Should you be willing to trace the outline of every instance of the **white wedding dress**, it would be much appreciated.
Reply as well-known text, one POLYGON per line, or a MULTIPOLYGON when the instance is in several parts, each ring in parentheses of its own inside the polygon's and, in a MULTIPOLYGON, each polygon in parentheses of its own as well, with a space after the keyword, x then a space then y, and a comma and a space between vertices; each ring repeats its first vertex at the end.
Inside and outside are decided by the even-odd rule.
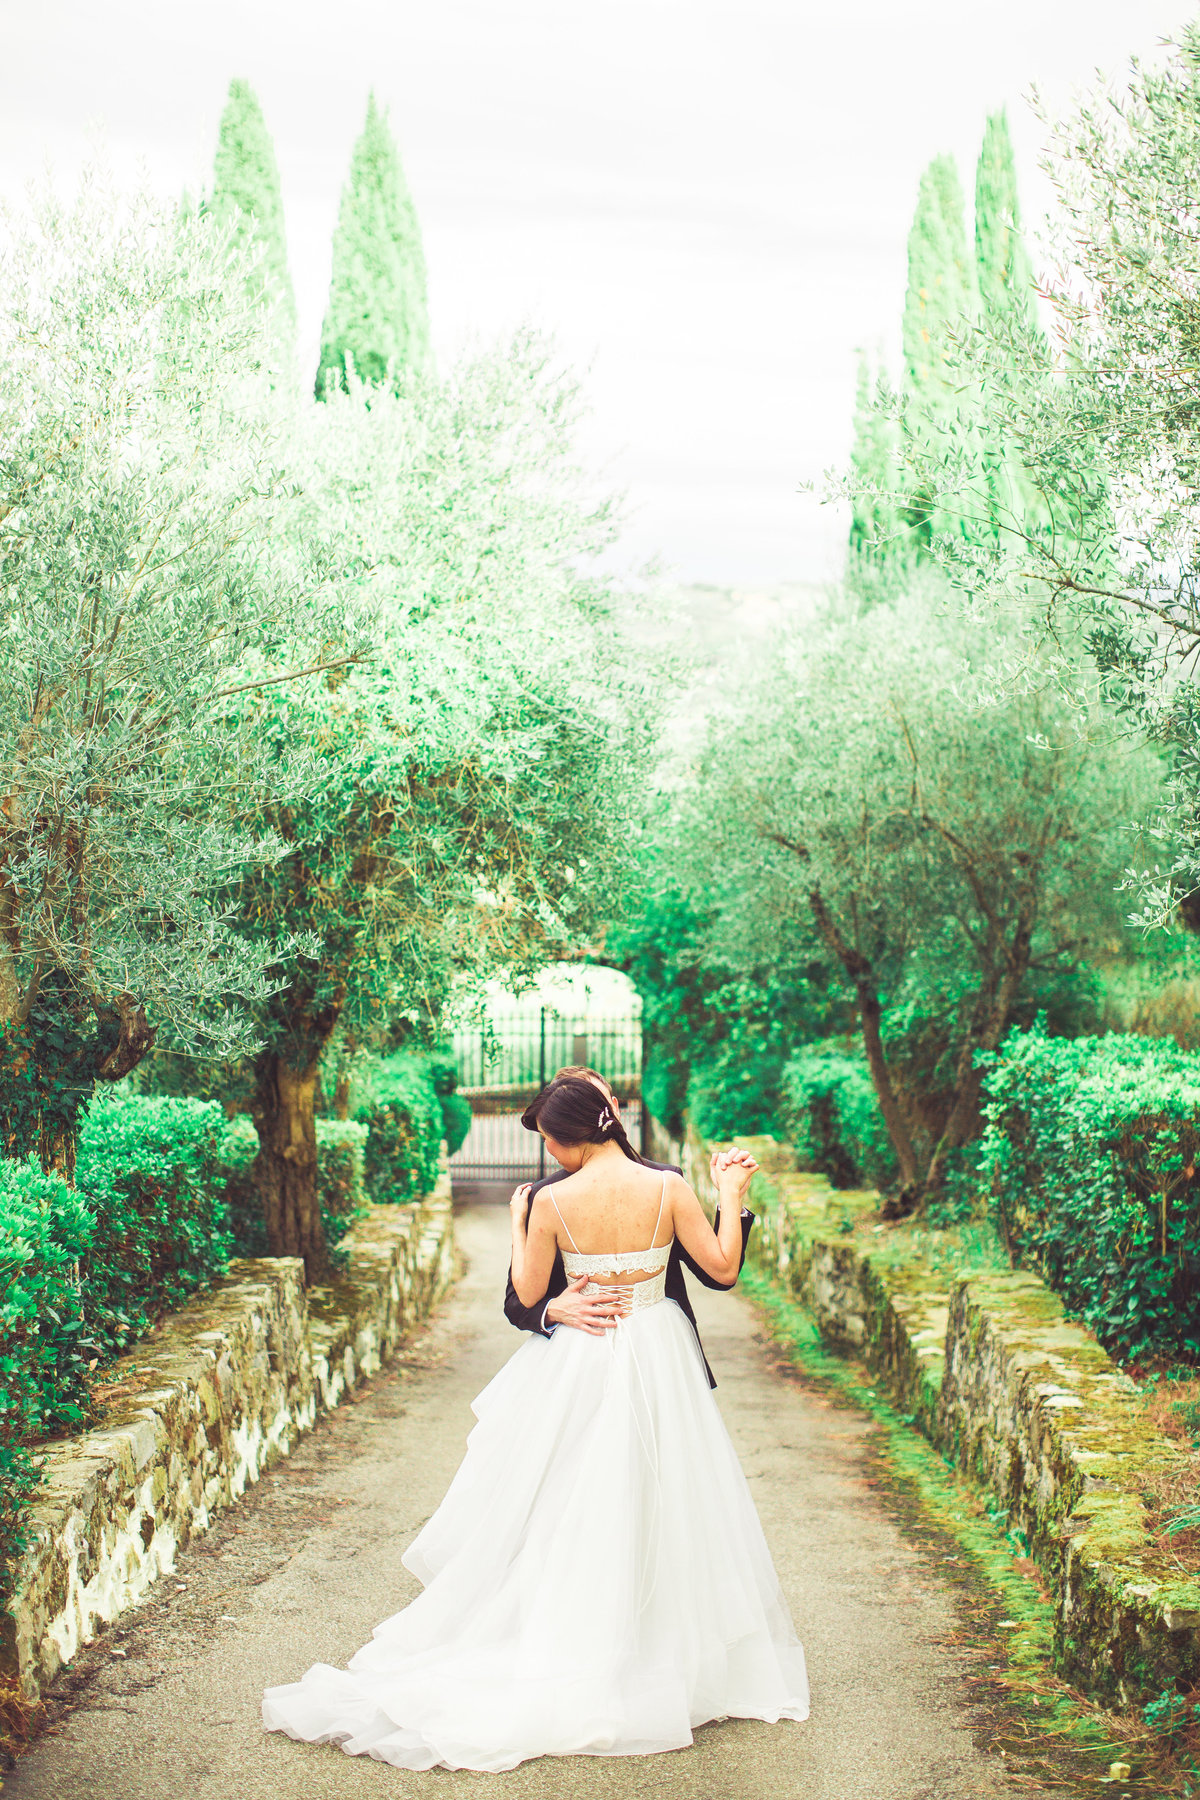
POLYGON ((458 1768, 497 1772, 542 1755, 639 1755, 685 1747, 697 1725, 727 1717, 802 1720, 809 1716, 805 1663, 743 1473, 706 1378, 696 1334, 664 1289, 669 1244, 649 1251, 563 1256, 568 1275, 654 1271, 651 1278, 623 1287, 632 1311, 602 1337, 563 1327, 523 1344, 477 1398, 466 1455, 440 1506, 402 1558, 425 1592, 380 1625, 344 1670, 318 1663, 299 1682, 265 1691, 264 1726, 308 1742, 330 1742, 405 1769, 458 1768))

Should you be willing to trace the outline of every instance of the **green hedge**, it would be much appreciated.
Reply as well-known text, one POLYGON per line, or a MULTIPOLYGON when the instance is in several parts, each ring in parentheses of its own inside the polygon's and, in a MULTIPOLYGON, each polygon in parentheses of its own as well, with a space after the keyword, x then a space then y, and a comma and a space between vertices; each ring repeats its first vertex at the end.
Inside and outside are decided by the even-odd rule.
MULTIPOLYGON (((317 1152, 317 1187, 326 1239, 337 1267, 337 1247, 366 1206, 365 1163, 368 1127, 360 1122, 319 1118, 316 1122, 317 1152)), ((264 1256, 269 1254, 261 1201, 251 1175, 260 1144, 253 1121, 246 1115, 237 1115, 225 1128, 221 1149, 221 1177, 236 1254, 243 1256, 264 1256)))
POLYGON ((118 1353, 164 1312, 178 1306, 224 1273, 233 1247, 221 1177, 221 1153, 226 1124, 222 1108, 213 1102, 119 1094, 99 1097, 89 1109, 78 1137, 76 1187, 96 1219, 93 1241, 81 1267, 90 1330, 102 1359, 118 1353))
POLYGON ((801 1158, 841 1187, 887 1186, 897 1173, 895 1157, 864 1059, 829 1042, 818 1042, 804 1048, 790 1060, 783 1071, 783 1102, 787 1131, 801 1158))
POLYGON ((158 1317, 225 1272, 230 1244, 219 1163, 225 1122, 220 1106, 196 1101, 112 1095, 95 1100, 79 1132, 75 1191, 33 1163, 0 1159, 0 1597, 6 1591, 25 1537, 25 1507, 38 1482, 29 1443, 84 1422, 89 1414, 89 1370, 122 1351, 158 1317))
POLYGON ((1173 1042, 1123 1034, 1071 1039, 1049 1038, 1041 1027, 1009 1034, 997 1055, 983 1060, 986 1131, 978 1149, 977 1172, 989 1184, 1001 1229, 1018 1259, 1038 1268, 1072 1312, 1086 1320, 1109 1351, 1126 1359, 1155 1354, 1200 1358, 1200 1055, 1182 1051, 1173 1042))
POLYGON ((95 1353, 87 1337, 76 1267, 93 1242, 95 1220, 84 1202, 57 1177, 44 1175, 37 1163, 0 1160, 0 1600, 9 1593, 14 1563, 26 1543, 25 1509, 37 1486, 37 1470, 28 1442, 82 1422, 87 1411, 89 1364, 95 1353))
POLYGON ((445 1085, 445 1097, 453 1097, 454 1065, 449 1059, 400 1054, 379 1061, 360 1083, 353 1109, 356 1121, 369 1126, 365 1171, 368 1196, 376 1203, 400 1203, 410 1201, 431 1190, 437 1178, 441 1142, 447 1128, 440 1083, 445 1085))

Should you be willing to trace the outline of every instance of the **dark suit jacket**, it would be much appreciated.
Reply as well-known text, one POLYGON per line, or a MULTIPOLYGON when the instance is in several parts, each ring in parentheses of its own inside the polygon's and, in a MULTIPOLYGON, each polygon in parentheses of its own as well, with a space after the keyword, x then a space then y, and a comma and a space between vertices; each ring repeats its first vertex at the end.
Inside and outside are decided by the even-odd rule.
MULTIPOLYGON (((676 1240, 672 1247, 665 1278, 666 1295, 675 1301, 690 1323, 700 1349, 710 1387, 716 1387, 716 1382, 704 1353, 683 1274, 683 1263, 707 1288, 726 1291, 735 1284, 723 1284, 701 1269, 676 1240)), ((548 1303, 567 1287, 567 1278, 561 1252, 556 1253, 546 1294, 532 1306, 524 1306, 515 1291, 510 1264, 504 1307, 506 1317, 517 1328, 549 1336, 542 1323, 542 1316, 548 1303)), ((756 1215, 744 1208, 741 1217, 742 1247, 739 1271, 744 1262, 749 1234, 756 1215)), ((530 1211, 534 1196, 542 1187, 565 1178, 565 1170, 534 1182, 530 1197, 530 1211)), ((682 1173, 675 1165, 658 1165, 647 1160, 648 1167, 682 1173)))

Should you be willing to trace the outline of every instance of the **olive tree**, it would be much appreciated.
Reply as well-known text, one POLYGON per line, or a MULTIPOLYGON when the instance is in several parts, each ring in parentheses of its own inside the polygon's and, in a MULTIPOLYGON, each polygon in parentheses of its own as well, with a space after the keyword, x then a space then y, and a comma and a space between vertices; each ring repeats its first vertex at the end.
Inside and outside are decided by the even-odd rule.
POLYGON ((694 849, 693 882, 717 909, 712 951, 726 963, 797 962, 812 943, 839 968, 853 997, 871 1079, 908 1193, 929 1192, 941 1182, 947 1154, 977 1129, 978 1052, 996 1048, 1031 972, 1071 961, 1115 929, 1112 893, 1129 852, 1123 825, 1154 785, 1145 754, 1098 740, 1095 724, 1063 700, 1055 684, 1026 682, 996 697, 989 670, 970 664, 971 630, 927 581, 863 613, 834 611, 819 628, 781 642, 768 673, 718 728, 696 781, 688 830, 694 849), (949 1020, 951 1077, 939 1128, 932 1136, 898 1084, 887 1040, 887 1013, 912 985, 945 987, 948 964, 961 971, 960 1000, 949 1020))
POLYGON ((233 928, 226 906, 229 878, 251 858, 267 865, 279 848, 228 799, 248 779, 277 796, 304 788, 303 751, 266 745, 242 701, 264 681, 287 687, 307 668, 329 666, 355 654, 325 552, 296 525, 284 434, 271 406, 263 314, 246 300, 244 268, 216 220, 181 216, 141 195, 120 199, 91 177, 71 203, 44 192, 26 211, 0 220, 0 578, 4 637, 0 669, 0 1124, 10 1150, 40 1142, 43 1156, 70 1168, 73 1117, 97 1080, 115 1080, 136 1066, 163 1025, 177 1043, 227 1058, 253 1037, 245 1003, 267 995, 264 948, 233 928))
POLYGON ((415 376, 397 392, 348 380, 297 421, 305 469, 304 529, 325 530, 338 543, 346 577, 379 624, 373 660, 302 690, 282 687, 250 695, 245 714, 260 741, 284 754, 297 734, 311 745, 322 779, 298 805, 243 791, 248 818, 287 846, 282 857, 246 863, 230 893, 245 938, 270 961, 278 987, 257 1013, 263 1044, 255 1059, 254 1105, 261 1146, 257 1170, 272 1251, 303 1254, 310 1279, 323 1270, 325 1255, 316 1190, 315 1100, 320 1061, 336 1030, 358 1037, 399 1020, 415 1033, 434 1026, 447 1005, 499 971, 512 977, 587 945, 620 877, 647 737, 645 708, 612 614, 615 597, 586 571, 614 532, 610 506, 592 501, 571 449, 580 396, 534 341, 468 362, 441 384, 415 376))

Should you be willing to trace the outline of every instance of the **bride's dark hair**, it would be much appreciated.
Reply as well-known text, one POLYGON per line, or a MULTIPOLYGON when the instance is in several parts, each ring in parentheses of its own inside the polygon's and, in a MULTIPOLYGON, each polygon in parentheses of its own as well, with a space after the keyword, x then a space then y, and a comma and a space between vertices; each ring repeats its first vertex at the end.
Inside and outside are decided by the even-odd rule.
POLYGON ((616 1142, 626 1157, 637 1163, 645 1161, 633 1147, 622 1124, 617 1103, 609 1100, 591 1081, 575 1077, 561 1077, 548 1084, 526 1108, 522 1115, 522 1124, 530 1131, 543 1129, 560 1144, 571 1146, 589 1143, 616 1142))

